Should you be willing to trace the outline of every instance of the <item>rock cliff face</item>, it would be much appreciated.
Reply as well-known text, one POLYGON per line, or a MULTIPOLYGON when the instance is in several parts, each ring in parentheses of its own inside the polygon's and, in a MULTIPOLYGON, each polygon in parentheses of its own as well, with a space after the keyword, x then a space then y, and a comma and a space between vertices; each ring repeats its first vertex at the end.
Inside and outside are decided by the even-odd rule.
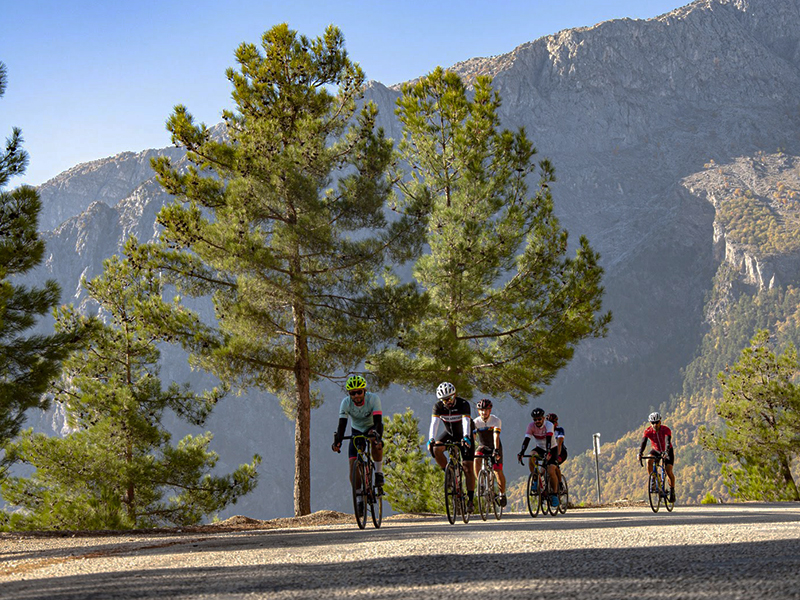
MULTIPOLYGON (((585 234, 601 253, 606 273, 606 305, 615 315, 608 338, 580 345, 575 359, 543 397, 532 401, 560 414, 573 453, 589 448, 593 431, 601 431, 605 442, 639 425, 647 414, 679 390, 680 370, 691 357, 704 329, 703 298, 722 259, 739 263, 753 285, 769 285, 775 277, 784 284, 798 275, 790 260, 783 266, 746 257, 729 242, 719 254, 725 232, 715 225, 716 209, 708 188, 686 182, 713 159, 719 165, 779 148, 788 156, 800 154, 800 8, 796 0, 702 0, 647 22, 625 19, 561 32, 523 45, 503 56, 471 59, 452 67, 468 79, 480 74, 491 75, 503 101, 502 116, 505 127, 525 127, 541 155, 553 161, 559 181, 552 188, 558 214, 574 239, 585 234)), ((38 275, 57 278, 67 301, 81 302, 80 277, 99 274, 103 258, 115 253, 131 232, 142 241, 153 238, 156 211, 168 200, 151 177, 148 158, 156 152, 180 157, 178 148, 120 155, 75 167, 40 187, 45 209, 41 225, 48 230, 48 262, 38 275)), ((261 519, 287 514, 291 506, 291 426, 271 398, 234 399, 220 407, 212 425, 225 469, 257 452, 269 457, 260 489, 235 509, 261 519)), ((348 508, 345 460, 327 450, 341 391, 325 389, 326 403, 314 413, 313 508, 348 508)), ((402 136, 393 111, 399 91, 372 81, 366 95, 379 106, 381 125, 394 140, 402 136)), ((413 407, 426 428, 429 400, 393 388, 382 394, 387 414, 413 407)), ((529 409, 503 402, 496 411, 508 424, 527 421, 529 409)), ((191 376, 178 355, 163 371, 181 381, 191 376)), ((503 429, 507 447, 514 448, 524 430, 508 426, 503 429)), ((512 466, 508 475, 520 476, 512 466)))

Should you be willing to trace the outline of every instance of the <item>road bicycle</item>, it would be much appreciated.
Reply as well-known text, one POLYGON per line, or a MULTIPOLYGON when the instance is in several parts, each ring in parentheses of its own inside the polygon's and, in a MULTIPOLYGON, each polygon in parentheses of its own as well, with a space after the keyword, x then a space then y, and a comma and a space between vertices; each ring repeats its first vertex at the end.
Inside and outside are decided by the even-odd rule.
POLYGON ((357 523, 360 529, 365 529, 367 521, 367 512, 371 517, 375 528, 379 528, 382 522, 383 502, 383 489, 374 485, 374 463, 367 449, 376 437, 363 434, 343 436, 342 440, 348 440, 352 439, 357 452, 355 459, 352 461, 350 473, 354 511, 357 523))
POLYGON ((466 474, 462 460, 462 442, 436 442, 433 446, 444 446, 448 456, 448 460, 445 469, 444 487, 446 511, 449 524, 455 524, 456 516, 460 514, 465 524, 469 522, 470 514, 467 508, 466 474))
MULTIPOLYGON (((658 512, 661 503, 663 503, 668 512, 672 511, 674 507, 674 501, 671 501, 669 491, 667 485, 667 479, 666 470, 662 460, 666 457, 664 453, 657 453, 657 454, 644 457, 646 459, 652 459, 652 469, 649 474, 648 481, 648 495, 650 506, 654 513, 658 512)), ((638 458, 641 466, 643 457, 640 455, 638 458)))
POLYGON ((503 509, 498 500, 499 492, 499 484, 493 466, 498 462, 492 453, 491 449, 487 449, 489 453, 481 457, 483 459, 481 468, 478 474, 476 492, 479 511, 482 519, 486 522, 491 507, 497 520, 501 519, 503 509))
MULTIPOLYGON (((534 518, 541 512, 543 514, 548 513, 554 516, 565 511, 559 511, 559 507, 552 505, 550 499, 551 494, 550 487, 550 477, 547 468, 543 465, 544 459, 536 453, 520 455, 524 458, 529 457, 534 457, 534 471, 530 473, 527 483, 526 492, 527 504, 530 515, 534 518)), ((566 479, 565 482, 564 494, 567 495, 566 484, 566 479)), ((562 498, 559 494, 559 503, 562 498)))

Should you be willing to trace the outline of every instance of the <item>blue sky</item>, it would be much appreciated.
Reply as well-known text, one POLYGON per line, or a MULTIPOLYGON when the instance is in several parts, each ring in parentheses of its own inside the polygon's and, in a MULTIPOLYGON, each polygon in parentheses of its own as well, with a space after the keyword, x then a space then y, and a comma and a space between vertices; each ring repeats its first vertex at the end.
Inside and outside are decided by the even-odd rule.
POLYGON ((688 3, 681 0, 426 0, 340 0, 333 2, 318 0, 158 0, 101 1, 71 0, 0 0, 0 60, 7 65, 8 83, 5 96, 0 99, 0 139, 8 136, 13 126, 21 127, 31 162, 25 176, 12 179, 11 188, 23 183, 38 185, 74 165, 123 152, 162 147, 171 144, 164 125, 175 104, 185 104, 197 120, 212 125, 219 122, 222 109, 231 107, 229 83, 223 73, 234 64, 233 51, 242 42, 259 43, 262 33, 281 21, 309 37, 318 36, 331 22, 342 29, 351 58, 361 64, 368 78, 390 85, 423 75, 439 65, 446 67, 471 57, 504 54, 521 44, 567 28, 587 26, 615 18, 651 18, 688 3))

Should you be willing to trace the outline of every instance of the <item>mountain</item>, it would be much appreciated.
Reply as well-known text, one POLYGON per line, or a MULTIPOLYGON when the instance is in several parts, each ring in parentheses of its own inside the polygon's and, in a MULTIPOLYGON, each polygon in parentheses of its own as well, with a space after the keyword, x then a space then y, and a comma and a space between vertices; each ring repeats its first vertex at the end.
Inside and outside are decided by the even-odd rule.
MULTIPOLYGON (((731 294, 748 292, 763 285, 791 285, 798 277, 792 252, 754 258, 745 241, 737 246, 735 236, 720 250, 725 234, 716 188, 710 182, 718 169, 753 164, 752 178, 760 175, 759 156, 779 156, 792 164, 800 154, 800 8, 795 0, 701 0, 651 20, 614 20, 537 39, 501 56, 469 59, 451 67, 468 81, 479 74, 491 75, 503 101, 501 112, 504 127, 524 127, 542 156, 553 160, 558 180, 552 187, 556 211, 573 240, 585 234, 602 255, 606 290, 605 307, 615 313, 608 338, 582 343, 570 365, 534 404, 559 413, 573 457, 591 446, 591 433, 601 432, 603 441, 628 439, 654 408, 674 406, 684 386, 684 369, 695 359, 713 322, 736 298, 723 296, 711 310, 705 299, 714 292, 720 266, 727 261, 745 266, 732 272, 731 294)), ((168 200, 153 179, 147 164, 153 154, 182 155, 178 148, 123 154, 77 166, 41 186, 48 251, 47 262, 35 277, 55 277, 62 286, 65 301, 81 302, 80 277, 99 274, 103 258, 117 252, 130 232, 145 241, 155 236, 154 216, 168 200)), ((224 470, 258 452, 265 456, 260 489, 234 509, 260 519, 291 512, 291 426, 272 397, 232 397, 221 405, 211 425, 224 470)), ((326 403, 313 413, 312 508, 347 508, 346 459, 329 451, 341 390, 323 387, 326 403)), ((370 82, 366 96, 379 107, 381 125, 394 140, 402 135, 393 111, 400 89, 370 82)), ((393 387, 381 394, 388 414, 414 408, 425 429, 431 397, 393 387)), ((505 447, 514 450, 522 437, 529 407, 501 401, 495 410, 505 422, 505 447)), ((193 377, 178 352, 162 371, 180 381, 193 377)), ((523 470, 507 460, 509 478, 523 476, 523 470)))

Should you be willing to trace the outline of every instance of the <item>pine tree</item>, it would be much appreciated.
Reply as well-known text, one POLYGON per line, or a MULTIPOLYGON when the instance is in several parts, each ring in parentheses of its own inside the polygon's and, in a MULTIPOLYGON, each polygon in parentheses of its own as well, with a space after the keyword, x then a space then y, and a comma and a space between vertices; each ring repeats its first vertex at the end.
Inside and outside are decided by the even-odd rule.
MULTIPOLYGON (((177 299, 164 301, 160 274, 116 257, 106 260, 104 274, 83 284, 91 298, 99 304, 101 321, 86 317, 67 306, 58 310, 57 330, 69 330, 82 325, 92 330, 89 347, 68 357, 61 380, 54 391, 55 399, 65 407, 70 433, 61 439, 27 431, 7 447, 10 456, 37 469, 31 477, 10 478, 2 485, 3 497, 14 510, 8 519, 12 529, 115 529, 164 525, 192 525, 224 508, 256 487, 258 457, 227 475, 211 475, 219 456, 208 449, 212 435, 185 436, 176 446, 162 422, 167 411, 192 425, 201 426, 223 393, 217 388, 196 394, 186 385, 173 383, 164 388, 159 377, 160 345, 171 339, 163 331, 180 331, 213 345, 215 337, 177 299)), ((133 239, 126 245, 129 253, 135 251, 133 239)))
POLYGON ((537 174, 536 151, 523 131, 499 130, 500 99, 487 77, 478 77, 471 93, 456 74, 438 68, 420 81, 404 85, 397 112, 405 130, 399 148, 409 166, 411 177, 402 182, 403 201, 428 204, 427 239, 429 250, 417 261, 413 275, 427 294, 429 304, 422 320, 409 323, 396 345, 369 359, 382 383, 393 381, 431 390, 442 380, 453 381, 460 393, 469 397, 476 388, 486 395, 507 394, 524 404, 528 394, 537 394, 571 358, 576 344, 585 337, 604 335, 611 314, 599 315, 603 291, 598 256, 582 236, 574 258, 567 258, 567 232, 558 224, 548 186, 554 179, 554 171, 547 159, 538 163, 539 187, 531 197, 526 180, 537 174))
POLYGON ((795 383, 800 372, 796 349, 790 344, 781 355, 776 355, 769 345, 770 335, 768 330, 762 330, 752 339, 749 347, 743 350, 739 359, 734 365, 719 374, 719 380, 723 390, 723 398, 714 408, 723 421, 723 427, 714 429, 703 427, 700 432, 700 443, 714 453, 721 464, 723 475, 732 495, 743 499, 758 500, 800 500, 800 494, 792 473, 792 463, 800 454, 800 387, 795 383))
POLYGON ((393 186, 387 174, 393 155, 392 142, 375 130, 376 108, 370 103, 357 110, 364 88, 364 72, 347 57, 341 32, 331 25, 321 38, 307 39, 282 24, 263 34, 261 48, 245 43, 235 51, 239 70, 228 69, 237 110, 223 112, 225 132, 219 141, 204 124, 196 125, 186 108, 178 105, 167 123, 175 143, 186 148, 192 165, 187 171, 176 171, 166 158, 153 162, 159 182, 179 200, 162 211, 165 270, 186 293, 213 295, 224 346, 202 354, 203 363, 219 377, 239 389, 253 387, 278 396, 288 416, 295 420, 295 515, 310 513, 310 410, 322 400, 313 384, 355 367, 371 349, 391 335, 415 298, 412 286, 400 286, 382 269, 385 259, 404 260, 419 247, 418 226, 423 214, 415 207, 389 224, 383 210, 393 186))
MULTIPOLYGON (((47 407, 47 399, 44 395, 48 385, 58 374, 62 360, 80 338, 80 331, 67 331, 54 335, 34 335, 27 333, 41 317, 48 314, 59 302, 60 290, 54 280, 47 280, 42 287, 29 287, 15 282, 15 278, 25 275, 42 262, 45 246, 37 231, 38 218, 41 211, 41 204, 37 190, 29 186, 22 186, 9 192, 4 190, 10 179, 25 172, 29 157, 22 147, 22 136, 19 128, 14 128, 0 157, 0 447, 20 432, 27 409, 47 407)), ((4 95, 6 84, 6 67, 0 62, 0 98, 4 95)), ((9 458, 0 454, 0 479, 9 458)))

